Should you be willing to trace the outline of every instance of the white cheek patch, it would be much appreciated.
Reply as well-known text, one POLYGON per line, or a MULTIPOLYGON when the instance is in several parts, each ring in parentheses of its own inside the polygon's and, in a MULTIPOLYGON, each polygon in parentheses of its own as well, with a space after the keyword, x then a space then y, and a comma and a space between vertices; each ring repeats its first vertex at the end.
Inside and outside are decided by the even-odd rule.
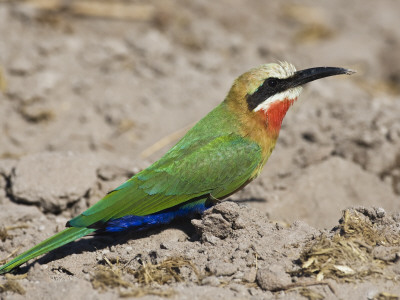
POLYGON ((267 111, 271 104, 278 101, 282 101, 286 99, 291 100, 296 99, 300 94, 302 90, 302 87, 294 87, 296 88, 289 89, 280 93, 274 95, 268 98, 257 106, 254 110, 256 112, 260 110, 262 110, 267 111))

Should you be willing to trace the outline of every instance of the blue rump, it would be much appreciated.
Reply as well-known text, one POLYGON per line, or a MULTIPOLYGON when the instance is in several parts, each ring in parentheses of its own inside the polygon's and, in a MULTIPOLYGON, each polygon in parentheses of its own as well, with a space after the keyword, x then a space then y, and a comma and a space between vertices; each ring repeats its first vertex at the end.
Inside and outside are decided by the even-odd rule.
POLYGON ((207 209, 212 206, 212 203, 203 199, 200 201, 193 202, 186 204, 182 204, 153 214, 142 216, 129 215, 116 219, 112 219, 108 221, 105 225, 104 232, 120 232, 129 229, 142 230, 159 225, 171 223, 175 218, 193 218, 196 214, 201 214, 207 209))

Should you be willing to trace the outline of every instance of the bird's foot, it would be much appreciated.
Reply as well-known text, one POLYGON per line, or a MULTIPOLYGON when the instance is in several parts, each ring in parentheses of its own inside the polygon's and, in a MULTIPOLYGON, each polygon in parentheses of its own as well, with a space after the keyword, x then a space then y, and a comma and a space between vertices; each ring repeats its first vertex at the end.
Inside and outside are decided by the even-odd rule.
POLYGON ((209 200, 211 200, 214 206, 215 205, 219 203, 222 203, 224 200, 216 198, 210 193, 209 196, 209 200))

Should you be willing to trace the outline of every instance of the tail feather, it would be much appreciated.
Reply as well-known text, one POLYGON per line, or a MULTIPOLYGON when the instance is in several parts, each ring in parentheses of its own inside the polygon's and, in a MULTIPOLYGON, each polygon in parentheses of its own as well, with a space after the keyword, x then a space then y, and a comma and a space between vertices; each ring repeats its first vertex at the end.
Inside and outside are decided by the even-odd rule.
POLYGON ((6 273, 10 271, 14 268, 18 266, 31 259, 50 251, 75 240, 86 235, 95 231, 97 229, 85 228, 80 228, 72 227, 64 230, 45 240, 32 248, 21 254, 15 258, 4 265, 0 267, 0 274, 6 273))

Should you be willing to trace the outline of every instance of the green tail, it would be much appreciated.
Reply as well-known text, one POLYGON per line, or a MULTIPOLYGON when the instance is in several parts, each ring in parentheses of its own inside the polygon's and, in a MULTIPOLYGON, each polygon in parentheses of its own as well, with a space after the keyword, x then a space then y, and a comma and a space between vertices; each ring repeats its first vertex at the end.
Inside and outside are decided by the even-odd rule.
POLYGON ((14 268, 33 258, 50 251, 84 236, 95 231, 95 229, 81 228, 72 227, 64 230, 47 239, 35 246, 29 250, 21 254, 15 258, 4 265, 0 267, 0 274, 6 273, 10 271, 14 268))

